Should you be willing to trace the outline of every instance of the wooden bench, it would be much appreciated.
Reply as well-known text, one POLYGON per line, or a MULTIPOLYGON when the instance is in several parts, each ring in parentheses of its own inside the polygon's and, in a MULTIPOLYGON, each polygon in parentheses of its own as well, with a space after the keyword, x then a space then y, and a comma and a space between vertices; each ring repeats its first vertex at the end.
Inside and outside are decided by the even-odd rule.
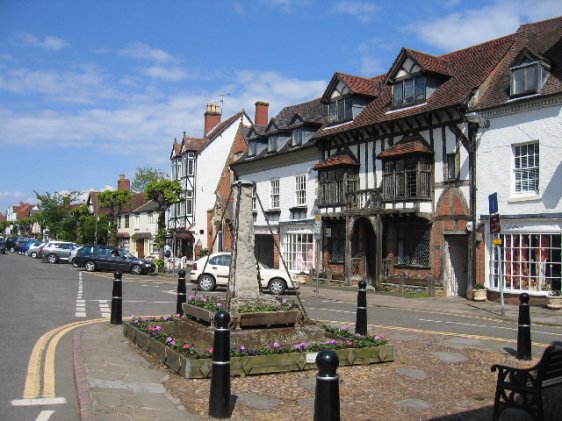
POLYGON ((498 377, 493 412, 493 421, 498 420, 502 411, 507 408, 516 408, 524 411, 538 421, 544 421, 542 394, 542 390, 551 387, 562 385, 562 346, 557 345, 547 347, 538 363, 533 367, 527 369, 517 368, 501 365, 492 365, 491 372, 498 370, 498 377))

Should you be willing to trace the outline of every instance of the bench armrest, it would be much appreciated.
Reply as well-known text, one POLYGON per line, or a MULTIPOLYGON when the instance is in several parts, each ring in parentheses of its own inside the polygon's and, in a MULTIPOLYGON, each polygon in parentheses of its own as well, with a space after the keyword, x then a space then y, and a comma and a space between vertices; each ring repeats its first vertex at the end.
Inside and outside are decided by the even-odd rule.
POLYGON ((537 382, 536 367, 526 368, 518 368, 497 364, 496 364, 491 367, 492 372, 498 371, 498 384, 509 385, 515 387, 527 388, 530 387, 534 388, 540 386, 540 382, 537 382))

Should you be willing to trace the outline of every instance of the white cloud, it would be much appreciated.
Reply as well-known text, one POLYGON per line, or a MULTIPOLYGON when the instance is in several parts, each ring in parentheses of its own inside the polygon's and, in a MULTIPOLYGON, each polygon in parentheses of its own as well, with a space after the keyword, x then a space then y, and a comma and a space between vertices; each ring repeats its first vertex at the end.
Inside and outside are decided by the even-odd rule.
POLYGON ((26 68, 20 68, 4 69, 0 75, 0 90, 21 94, 41 94, 55 101, 71 103, 93 103, 94 99, 105 98, 119 98, 118 93, 106 83, 104 71, 95 66, 83 66, 75 69, 66 71, 34 70, 26 68))
POLYGON ((60 38, 52 36, 47 36, 41 39, 29 33, 21 33, 16 36, 24 45, 41 48, 47 50, 59 50, 69 45, 67 42, 60 38))
POLYGON ((334 4, 331 9, 332 13, 347 14, 352 16, 357 19, 362 23, 366 23, 370 22, 374 18, 375 14, 379 9, 376 5, 370 2, 362 1, 347 0, 345 1, 340 1, 334 4))
POLYGON ((447 51, 451 51, 463 48, 515 32, 520 24, 560 15, 560 0, 498 0, 479 9, 469 9, 454 12, 448 15, 428 21, 424 20, 412 25, 413 29, 426 43, 447 51))
POLYGON ((160 79, 168 81, 176 81, 183 80, 187 78, 187 73, 182 69, 178 67, 151 66, 143 70, 143 73, 152 78, 160 79))
POLYGON ((132 58, 138 59, 142 59, 151 60, 157 62, 168 62, 173 61, 173 57, 168 53, 160 49, 157 49, 145 44, 141 43, 134 43, 127 48, 119 51, 120 55, 132 58))
POLYGON ((264 0, 265 4, 280 11, 285 14, 291 14, 296 12, 300 9, 310 4, 310 0, 264 0))

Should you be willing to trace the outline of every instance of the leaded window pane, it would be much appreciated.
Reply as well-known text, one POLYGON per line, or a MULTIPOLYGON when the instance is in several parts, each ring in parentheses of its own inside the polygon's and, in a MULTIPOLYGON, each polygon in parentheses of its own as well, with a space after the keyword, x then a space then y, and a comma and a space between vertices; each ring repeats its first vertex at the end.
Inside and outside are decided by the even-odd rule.
POLYGON ((403 99, 403 86, 402 82, 398 82, 393 85, 393 101, 395 105, 399 105, 403 102, 402 97, 403 99))
POLYGON ((404 81, 404 101, 405 103, 409 103, 413 102, 414 94, 414 80, 412 79, 408 79, 404 81))
POLYGON ((426 94, 426 80, 424 76, 418 76, 415 80, 416 97, 416 101, 421 101, 425 100, 426 94))

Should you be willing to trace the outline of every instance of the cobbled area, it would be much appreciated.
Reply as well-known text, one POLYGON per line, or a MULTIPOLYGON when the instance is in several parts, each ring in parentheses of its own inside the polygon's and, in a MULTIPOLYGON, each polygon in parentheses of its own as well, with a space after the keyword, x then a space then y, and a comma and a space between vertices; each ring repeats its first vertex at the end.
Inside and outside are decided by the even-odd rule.
MULTIPOLYGON (((446 347, 441 339, 415 334, 376 332, 385 334, 396 349, 396 358, 394 362, 367 366, 343 367, 338 370, 340 378, 340 411, 342 420, 364 421, 371 420, 399 421, 410 420, 490 420, 497 375, 489 370, 492 365, 498 363, 527 368, 538 361, 523 362, 518 360, 508 353, 497 353, 471 348, 469 343, 446 347)), ((313 420, 315 380, 316 370, 304 372, 234 378, 230 381, 234 405, 231 420, 281 420, 313 420)), ((166 385, 169 392, 191 412, 207 418, 210 380, 185 379, 171 372, 166 385)), ((554 404, 562 389, 557 387, 546 394, 546 420, 558 420, 560 412, 554 404)), ((510 412, 503 419, 524 419, 510 412)), ((146 354, 146 358, 162 369, 167 370, 146 354)))

